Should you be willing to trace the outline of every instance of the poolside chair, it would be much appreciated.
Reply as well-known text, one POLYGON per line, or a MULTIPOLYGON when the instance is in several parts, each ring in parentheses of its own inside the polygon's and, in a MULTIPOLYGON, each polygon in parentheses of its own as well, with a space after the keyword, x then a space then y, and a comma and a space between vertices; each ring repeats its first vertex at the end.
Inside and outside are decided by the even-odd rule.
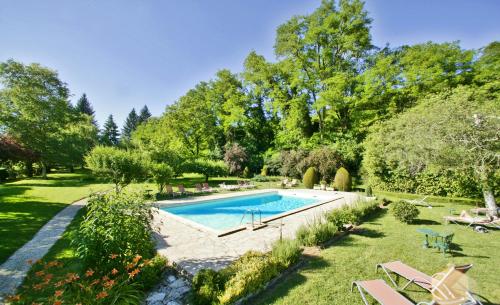
POLYGON ((203 189, 201 185, 202 184, 197 183, 196 185, 195 183, 195 192, 200 193, 204 192, 203 191, 203 189))
POLYGON ((288 178, 286 178, 283 180, 278 184, 277 185, 281 187, 283 187, 283 188, 288 186, 289 182, 288 178))
POLYGON ((182 184, 178 185, 178 192, 182 195, 188 195, 192 194, 192 192, 185 190, 184 186, 185 185, 182 184))
POLYGON ((177 196, 175 195, 180 195, 180 193, 176 192, 173 191, 173 189, 172 185, 166 185, 166 192, 167 194, 172 196, 173 197, 177 196))
POLYGON ((403 200, 405 201, 412 204, 421 206, 425 206, 429 208, 432 208, 432 205, 429 203, 425 201, 429 196, 424 196, 423 198, 419 199, 407 200, 403 200))
MULTIPOLYGON (((369 305, 370 304, 366 298, 364 291, 372 296, 377 302, 383 305, 415 305, 414 303, 407 299, 392 288, 384 281, 380 279, 375 280, 359 281, 353 281, 351 288, 351 293, 355 285, 357 287, 363 301, 365 305, 369 305)), ((420 302, 416 305, 430 305, 433 303, 420 302)))
MULTIPOLYGON (((480 302, 476 300, 468 290, 468 287, 462 287, 462 291, 458 291, 453 294, 442 292, 447 289, 445 285, 450 286, 456 286, 457 280, 461 280, 460 275, 463 277, 464 274, 472 268, 472 264, 457 266, 452 266, 445 272, 440 272, 430 276, 399 261, 385 263, 376 265, 377 271, 380 267, 384 271, 395 288, 399 288, 395 280, 391 274, 396 274, 396 275, 406 279, 408 281, 401 287, 401 291, 407 288, 412 283, 428 291, 432 294, 437 294, 436 298, 442 299, 447 298, 454 302, 459 299, 466 304, 480 304, 480 302)), ((447 302, 442 302, 440 304, 444 304, 447 302)))
POLYGON ((292 181, 287 183, 287 187, 294 187, 298 185, 298 180, 296 179, 292 179, 292 181))
POLYGON ((464 216, 445 216, 443 217, 445 221, 446 224, 452 223, 457 224, 463 224, 467 226, 468 227, 480 226, 493 227, 497 229, 500 229, 500 219, 498 218, 493 218, 485 217, 481 216, 475 217, 468 215, 464 216))
POLYGON ((212 192, 215 190, 211 188, 208 183, 204 182, 206 183, 203 183, 202 190, 206 192, 212 192))

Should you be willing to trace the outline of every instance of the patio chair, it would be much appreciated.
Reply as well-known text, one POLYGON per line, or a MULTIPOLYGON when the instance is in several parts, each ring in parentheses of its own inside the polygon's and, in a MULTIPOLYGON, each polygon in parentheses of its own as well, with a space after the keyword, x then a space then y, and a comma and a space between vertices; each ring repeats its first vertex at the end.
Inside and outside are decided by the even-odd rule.
POLYGON ((173 189, 172 185, 166 185, 166 192, 167 194, 172 196, 173 197, 177 196, 175 195, 180 195, 180 193, 176 192, 173 191, 173 189))
POLYGON ((298 185, 298 180, 296 179, 292 179, 291 181, 287 183, 287 187, 294 187, 298 185))
POLYGON ((483 217, 483 216, 474 217, 466 214, 467 215, 453 216, 444 216, 445 223, 447 224, 451 223, 458 224, 458 225, 463 224, 467 226, 468 227, 472 227, 478 225, 480 226, 493 227, 497 229, 500 229, 500 219, 498 218, 483 217))
MULTIPOLYGON (((380 279, 375 279, 377 280, 358 281, 353 282, 351 288, 352 293, 354 286, 356 286, 365 305, 371 304, 367 300, 364 292, 366 292, 372 296, 377 302, 383 305, 415 305, 414 303, 407 299, 392 288, 384 281, 380 279)), ((430 305, 433 303, 420 302, 416 305, 430 305)))
POLYGON ((449 292, 444 293, 443 291, 447 289, 445 285, 452 287, 457 285, 457 281, 462 279, 460 275, 463 277, 464 274, 471 269, 473 265, 471 264, 456 266, 452 266, 445 272, 440 272, 430 276, 399 261, 385 263, 376 265, 377 271, 380 267, 384 271, 395 288, 399 288, 391 273, 406 279, 408 281, 399 289, 404 290, 412 283, 430 292, 433 296, 436 294, 435 298, 440 298, 443 302, 438 304, 448 304, 442 298, 446 298, 454 302, 460 294, 461 301, 467 304, 482 304, 476 300, 468 290, 468 287, 462 287, 462 291, 456 292, 454 295, 449 292))
POLYGON ((421 206, 425 206, 429 208, 432 208, 432 205, 430 203, 426 202, 426 199, 430 196, 424 196, 423 198, 410 200, 403 200, 405 201, 412 204, 421 206))
POLYGON ((212 192, 215 190, 211 188, 208 183, 204 182, 206 183, 203 183, 202 190, 206 192, 212 192))
POLYGON ((277 185, 281 187, 283 187, 283 188, 288 186, 289 182, 288 178, 286 178, 283 180, 278 184, 277 185))
POLYGON ((185 190, 184 186, 185 185, 182 184, 178 185, 178 192, 182 195, 188 195, 193 194, 192 192, 185 190))
POLYGON ((200 193, 204 192, 202 187, 201 184, 197 183, 196 185, 195 183, 195 192, 200 193))

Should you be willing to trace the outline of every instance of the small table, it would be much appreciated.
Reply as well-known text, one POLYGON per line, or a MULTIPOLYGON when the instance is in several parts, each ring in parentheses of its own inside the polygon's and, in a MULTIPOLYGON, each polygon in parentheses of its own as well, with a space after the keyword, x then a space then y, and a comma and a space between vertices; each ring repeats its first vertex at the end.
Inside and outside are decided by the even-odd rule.
POLYGON ((416 231, 425 235, 425 240, 423 244, 424 249, 425 248, 436 248, 439 242, 443 243, 447 240, 448 240, 451 235, 453 235, 453 233, 442 233, 431 230, 433 229, 425 228, 420 228, 416 231))

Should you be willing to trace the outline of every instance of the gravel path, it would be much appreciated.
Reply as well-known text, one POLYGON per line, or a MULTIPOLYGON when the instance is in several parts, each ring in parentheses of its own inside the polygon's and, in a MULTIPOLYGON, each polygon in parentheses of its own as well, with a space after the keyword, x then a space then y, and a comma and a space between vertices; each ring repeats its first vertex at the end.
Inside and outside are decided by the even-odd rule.
POLYGON ((83 199, 73 203, 62 210, 40 229, 32 239, 20 248, 3 263, 0 267, 0 304, 3 304, 2 299, 2 295, 15 293, 16 289, 21 285, 27 273, 30 269, 31 265, 27 263, 28 260, 35 261, 42 258, 62 235, 77 213, 86 203, 88 199, 83 199))

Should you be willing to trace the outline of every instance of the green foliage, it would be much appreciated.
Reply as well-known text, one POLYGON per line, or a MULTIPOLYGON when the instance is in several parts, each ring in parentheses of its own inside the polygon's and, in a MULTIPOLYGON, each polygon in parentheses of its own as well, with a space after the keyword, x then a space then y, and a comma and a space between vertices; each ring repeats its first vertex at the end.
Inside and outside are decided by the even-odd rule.
POLYGON ((336 232, 338 231, 336 226, 332 223, 328 221, 323 221, 317 219, 307 225, 302 225, 297 231, 296 236, 298 241, 301 245, 308 246, 315 246, 320 245, 324 243, 333 238, 336 232))
POLYGON ((308 168, 303 177, 303 182, 305 187, 309 189, 313 189, 314 185, 318 183, 319 179, 318 174, 315 168, 313 167, 309 167, 311 168, 308 168))
POLYGON ((245 254, 227 268, 229 269, 225 272, 229 272, 231 276, 225 284, 225 289, 218 297, 220 304, 229 304, 250 293, 257 291, 273 278, 279 274, 279 269, 278 265, 269 254, 265 254, 250 251, 245 254))
POLYGON ((294 264, 298 261, 301 255, 302 251, 299 244, 297 240, 287 239, 282 239, 274 243, 272 249, 271 254, 274 259, 280 266, 280 268, 285 269, 294 264))
POLYGON ((205 159, 197 159, 193 160, 189 160, 183 164, 183 168, 184 172, 187 172, 203 174, 205 177, 205 181, 208 182, 209 177, 220 176, 225 176, 228 172, 228 168, 223 161, 216 161, 205 159))
POLYGON ((313 167, 317 169, 322 180, 331 181, 335 174, 336 169, 343 165, 344 163, 343 159, 339 152, 334 149, 327 147, 321 147, 311 151, 308 156, 302 161, 309 167, 313 167))
POLYGON ((298 150, 286 150, 281 152, 281 167, 279 171, 282 176, 297 178, 301 178, 301 177, 306 170, 308 165, 302 161, 308 156, 308 152, 304 150, 300 149, 298 150))
POLYGON ((265 164, 262 168, 260 175, 263 176, 267 176, 268 174, 268 166, 266 165, 265 164))
POLYGON ((147 106, 148 105, 144 105, 141 109, 138 116, 137 125, 142 124, 148 121, 151 117, 152 116, 147 106))
POLYGON ((134 107, 132 109, 128 115, 123 126, 121 136, 121 141, 129 141, 132 133, 137 127, 139 123, 139 117, 136 112, 134 107))
POLYGON ((153 162, 149 163, 149 170, 151 179, 157 184, 158 188, 158 192, 161 193, 163 192, 165 187, 173 176, 173 172, 172 168, 168 165, 164 163, 160 163, 153 162))
POLYGON ((226 280, 220 271, 218 272, 211 269, 201 269, 194 277, 192 283, 192 288, 191 301, 193 305, 203 305, 218 304, 218 296, 224 289, 224 285, 226 280))
POLYGON ((87 265, 98 267, 102 270, 111 270, 126 261, 130 261, 137 255, 148 258, 153 256, 154 246, 151 236, 150 220, 152 216, 151 206, 145 203, 144 194, 140 192, 126 192, 119 193, 111 192, 104 195, 99 194, 91 196, 88 201, 86 215, 81 224, 74 242, 79 256, 87 265))
POLYGON ((100 142, 102 145, 109 146, 117 146, 119 143, 119 135, 118 127, 114 121, 113 115, 109 115, 107 119, 104 124, 103 128, 100 135, 100 142))
POLYGON ((327 220, 331 223, 336 227, 339 232, 345 230, 344 225, 351 224, 356 225, 360 220, 360 213, 353 208, 349 206, 343 206, 342 208, 336 209, 327 214, 327 220))
POLYGON ((138 153, 119 149, 114 147, 109 147, 97 146, 84 158, 88 167, 95 174, 115 184, 117 191, 121 187, 125 186, 133 181, 141 180, 146 176, 148 168, 143 159, 138 153))
POLYGON ((370 197, 374 196, 373 195, 372 188, 370 185, 368 185, 365 190, 365 196, 370 197))
POLYGON ((349 173, 345 168, 341 167, 337 171, 335 175, 334 183, 334 187, 339 190, 342 191, 350 191, 352 182, 351 177, 349 173))
POLYGON ((413 204, 402 200, 392 203, 390 207, 392 213, 396 219, 404 223, 410 224, 411 223, 417 218, 420 212, 417 207, 413 204))
POLYGON ((271 181, 267 176, 257 175, 253 177, 252 180, 258 182, 266 182, 271 181))
POLYGON ((249 168, 248 167, 248 166, 244 168, 242 175, 245 178, 252 178, 252 173, 251 173, 249 168))
POLYGON ((145 263, 140 272, 136 277, 136 280, 139 285, 143 291, 147 291, 154 287, 161 281, 163 273, 167 266, 167 259, 162 256, 157 254, 152 259, 148 260, 146 265, 145 263))

